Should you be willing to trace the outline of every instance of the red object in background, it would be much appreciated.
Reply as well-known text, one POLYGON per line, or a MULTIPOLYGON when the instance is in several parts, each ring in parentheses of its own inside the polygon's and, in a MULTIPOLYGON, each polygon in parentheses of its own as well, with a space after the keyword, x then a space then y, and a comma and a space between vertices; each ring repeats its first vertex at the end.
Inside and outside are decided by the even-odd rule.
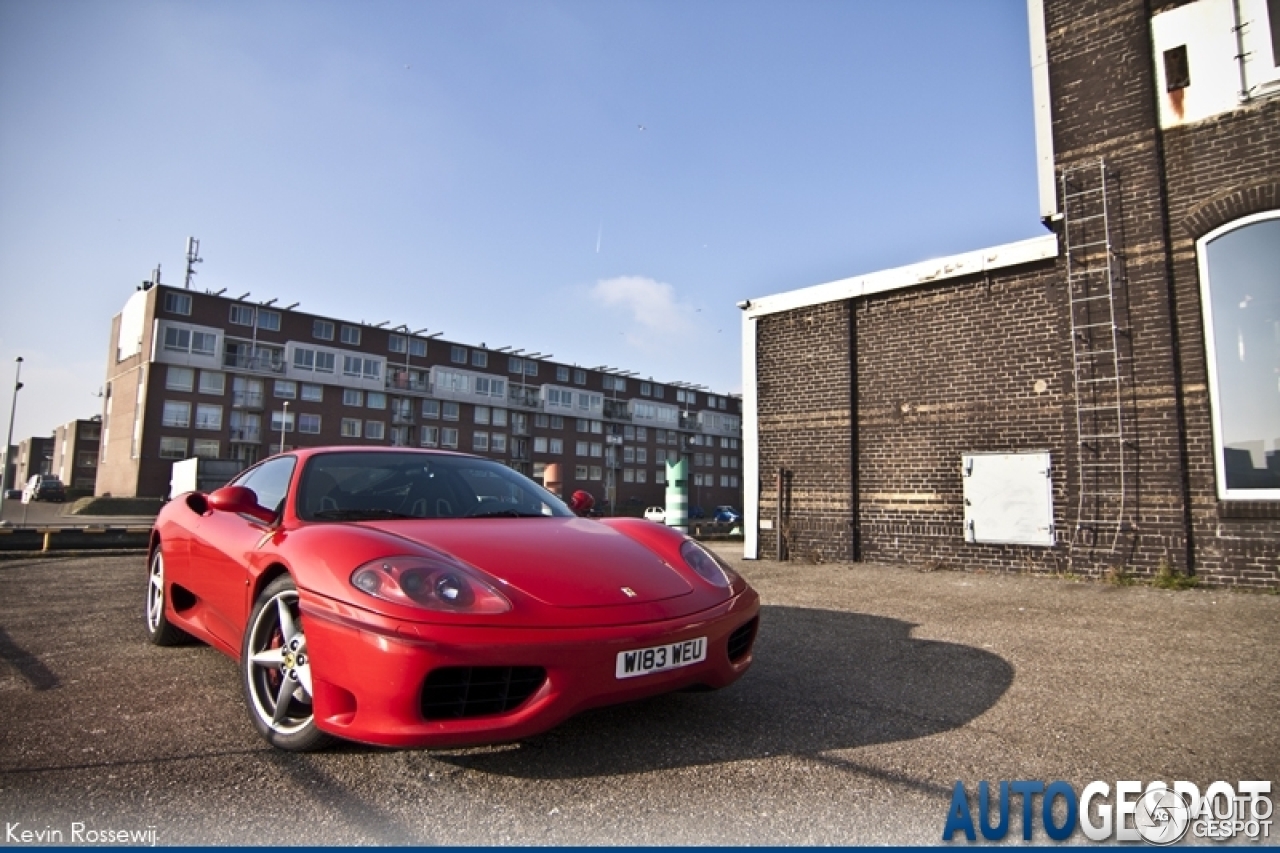
POLYGON ((571 497, 570 506, 576 515, 581 516, 585 516, 593 509, 595 502, 592 495, 584 490, 576 490, 571 497))
POLYGON ((498 463, 462 454, 389 448, 311 448, 269 458, 210 495, 191 492, 168 503, 157 518, 151 539, 146 624, 152 642, 166 646, 195 636, 238 661, 251 721, 268 742, 290 751, 321 748, 334 737, 396 747, 452 746, 514 740, 544 731, 582 710, 696 686, 723 688, 741 676, 751 664, 760 601, 756 593, 715 554, 674 529, 631 518, 581 520, 550 492, 498 463))

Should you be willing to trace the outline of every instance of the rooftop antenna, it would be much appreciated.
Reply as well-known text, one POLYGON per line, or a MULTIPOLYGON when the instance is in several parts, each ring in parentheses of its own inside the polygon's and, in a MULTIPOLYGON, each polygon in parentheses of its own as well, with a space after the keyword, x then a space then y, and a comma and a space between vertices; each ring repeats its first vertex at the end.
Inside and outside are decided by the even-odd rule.
POLYGON ((204 261, 199 256, 199 240, 189 236, 187 241, 186 268, 184 288, 191 289, 192 277, 197 273, 193 266, 204 261))

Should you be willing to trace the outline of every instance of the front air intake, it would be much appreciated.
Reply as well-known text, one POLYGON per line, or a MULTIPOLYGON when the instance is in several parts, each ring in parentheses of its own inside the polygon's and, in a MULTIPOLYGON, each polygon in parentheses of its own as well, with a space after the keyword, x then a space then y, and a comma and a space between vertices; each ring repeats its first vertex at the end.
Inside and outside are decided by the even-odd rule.
POLYGON ((733 631, 728 640, 727 649, 729 660, 734 663, 738 662, 749 653, 755 638, 758 621, 758 616, 733 631))
POLYGON ((540 667, 448 667, 435 670, 428 675, 421 692, 421 712, 425 720, 460 719, 505 713, 518 707, 530 697, 546 680, 546 671, 540 667))

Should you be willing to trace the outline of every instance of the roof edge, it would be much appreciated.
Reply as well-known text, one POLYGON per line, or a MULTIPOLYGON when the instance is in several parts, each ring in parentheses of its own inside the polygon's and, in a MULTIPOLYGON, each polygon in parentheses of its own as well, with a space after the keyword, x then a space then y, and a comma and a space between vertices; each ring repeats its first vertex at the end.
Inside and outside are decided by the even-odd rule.
POLYGON ((1058 238, 1054 233, 1016 242, 852 277, 809 287, 751 299, 742 306, 747 316, 755 317, 890 291, 897 290, 1058 257, 1058 238))

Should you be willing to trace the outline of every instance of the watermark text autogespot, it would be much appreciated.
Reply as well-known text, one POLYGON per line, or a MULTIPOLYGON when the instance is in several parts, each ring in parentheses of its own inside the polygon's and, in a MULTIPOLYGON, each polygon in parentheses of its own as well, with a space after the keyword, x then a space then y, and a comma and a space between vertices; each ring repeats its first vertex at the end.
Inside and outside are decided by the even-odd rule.
POLYGON ((1195 783, 1177 780, 1170 786, 1164 782, 1116 781, 1114 786, 1102 781, 1089 782, 1078 795, 1073 785, 1063 781, 1001 781, 996 788, 986 781, 979 782, 976 815, 963 781, 956 781, 942 836, 945 842, 961 831, 967 840, 976 840, 979 831, 985 840, 996 841, 1006 838, 1015 819, 1019 817, 1022 839, 1030 841, 1039 816, 1045 835, 1054 841, 1066 840, 1078 830, 1091 841, 1141 841, 1165 846, 1181 840, 1189 834, 1197 839, 1219 841, 1241 838, 1256 842, 1270 840, 1274 804, 1268 796, 1273 788, 1270 781, 1213 782, 1202 793, 1195 783))

